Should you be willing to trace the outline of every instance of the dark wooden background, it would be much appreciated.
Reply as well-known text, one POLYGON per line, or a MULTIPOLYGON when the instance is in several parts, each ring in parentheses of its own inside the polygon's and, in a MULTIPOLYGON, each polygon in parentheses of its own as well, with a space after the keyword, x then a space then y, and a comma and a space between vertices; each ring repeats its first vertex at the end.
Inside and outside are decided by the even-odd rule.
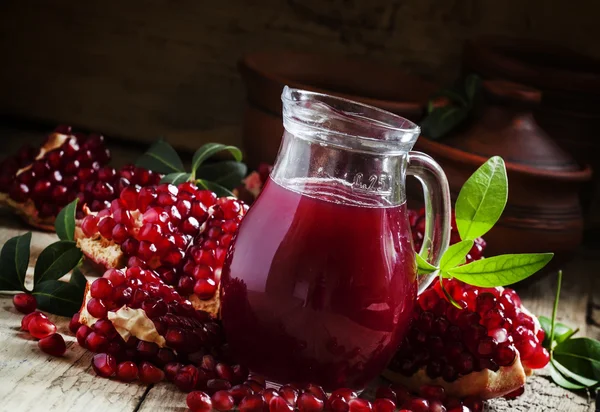
POLYGON ((600 58, 599 2, 592 0, 551 1, 543 0, 237 0, 217 1, 193 0, 85 0, 1 0, 0 5, 0 114, 53 124, 66 123, 131 139, 148 141, 163 135, 176 145, 193 149, 205 140, 240 143, 239 127, 244 99, 243 86, 237 72, 236 63, 242 54, 261 49, 287 49, 323 51, 334 54, 369 57, 376 61, 390 61, 440 83, 450 82, 458 71, 462 44, 466 38, 483 34, 507 35, 549 40, 600 58))

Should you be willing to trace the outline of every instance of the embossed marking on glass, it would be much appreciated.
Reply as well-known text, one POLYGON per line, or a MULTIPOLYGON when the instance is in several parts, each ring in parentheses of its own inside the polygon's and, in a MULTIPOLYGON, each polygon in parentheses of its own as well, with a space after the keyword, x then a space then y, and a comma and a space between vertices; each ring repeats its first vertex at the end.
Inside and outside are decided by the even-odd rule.
POLYGON ((427 217, 426 233, 421 254, 433 264, 437 264, 449 241, 449 190, 445 176, 439 166, 427 155, 411 151, 420 129, 410 121, 373 107, 334 97, 285 87, 282 95, 285 132, 272 173, 261 194, 244 219, 227 259, 222 275, 221 316, 232 354, 255 371, 264 374, 274 382, 311 381, 330 389, 338 387, 362 388, 383 370, 403 338, 417 295, 432 281, 431 277, 417 277, 415 259, 406 207, 405 174, 416 176, 423 184, 427 217))

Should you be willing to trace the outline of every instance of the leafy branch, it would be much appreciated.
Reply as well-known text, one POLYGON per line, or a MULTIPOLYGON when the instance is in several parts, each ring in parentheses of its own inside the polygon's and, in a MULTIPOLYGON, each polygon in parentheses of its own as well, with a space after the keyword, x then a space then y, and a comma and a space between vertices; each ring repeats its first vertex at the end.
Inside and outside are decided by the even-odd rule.
POLYGON ((238 186, 247 173, 247 167, 242 161, 242 152, 237 147, 214 143, 208 143, 200 147, 193 155, 191 171, 186 173, 182 160, 174 149, 165 141, 161 139, 156 142, 137 160, 136 165, 166 175, 162 178, 161 183, 179 184, 187 181, 194 182, 198 187, 213 191, 219 196, 233 196, 232 190, 238 186), (209 163, 205 162, 220 152, 227 152, 235 159, 209 163))
POLYGON ((551 377, 555 383, 567 389, 577 390, 597 388, 600 384, 600 341, 586 337, 572 338, 578 331, 556 321, 562 281, 562 270, 558 274, 556 294, 553 307, 552 319, 540 315, 539 319, 541 326, 545 333, 543 345, 550 353, 551 360, 549 365, 551 377))
MULTIPOLYGON (((553 253, 513 254, 507 254, 479 260, 464 264, 475 239, 487 233, 498 221, 505 207, 508 196, 508 181, 504 162, 502 158, 496 156, 491 158, 473 173, 462 187, 456 202, 455 208, 456 224, 462 241, 450 246, 441 257, 439 266, 434 266, 424 260, 421 256, 417 256, 417 264, 418 274, 424 275, 436 272, 441 278, 456 278, 468 284, 481 287, 492 287, 509 285, 520 281, 532 275, 544 267, 553 257, 553 253)), ((457 304, 447 295, 451 303, 457 304)))
POLYGON ((25 285, 25 279, 30 257, 31 232, 12 238, 5 243, 0 254, 0 291, 20 291, 32 294, 36 299, 39 308, 52 313, 65 316, 71 316, 79 310, 83 297, 86 285, 85 278, 78 269, 83 256, 74 239, 76 199, 59 213, 55 222, 55 228, 60 240, 46 247, 40 254, 35 265, 33 287, 30 291, 25 285), (70 272, 72 272, 69 282, 58 280, 70 272))
POLYGON ((428 104, 428 114, 421 123, 423 135, 435 140, 440 139, 468 119, 476 105, 478 99, 481 86, 481 81, 479 77, 475 75, 468 75, 462 84, 450 89, 443 89, 433 95, 428 104))

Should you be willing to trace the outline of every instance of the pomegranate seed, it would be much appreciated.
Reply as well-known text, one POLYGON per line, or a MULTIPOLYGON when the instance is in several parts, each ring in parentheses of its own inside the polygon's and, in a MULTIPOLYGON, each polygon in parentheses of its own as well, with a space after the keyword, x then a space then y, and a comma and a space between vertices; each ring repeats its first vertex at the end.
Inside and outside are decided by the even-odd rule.
POLYGON ((16 309, 20 312, 25 314, 29 314, 35 311, 37 307, 37 303, 35 298, 33 295, 26 293, 19 293, 13 297, 13 303, 16 309))
POLYGON ((234 408, 235 404, 234 399, 229 393, 229 392, 225 390, 221 390, 214 393, 211 398, 213 408, 219 411, 228 411, 234 408))
POLYGON ((98 230, 101 235, 105 238, 109 240, 112 240, 112 232, 116 224, 113 218, 111 217, 106 217, 102 219, 101 219, 98 224, 98 230))
POLYGON ((372 406, 370 402, 364 399, 358 398, 357 398, 350 400, 348 403, 350 412, 371 412, 372 410, 372 406))
POLYGON ((234 403, 238 404, 247 396, 252 395, 254 394, 254 390, 248 385, 244 384, 240 384, 233 387, 229 390, 229 394, 234 398, 234 403))
POLYGON ((231 389, 231 383, 223 379, 212 379, 208 380, 206 385, 207 389, 208 390, 212 393, 213 393, 219 390, 226 390, 231 389))
POLYGON ((93 331, 88 326, 84 325, 81 325, 76 333, 76 338, 78 342, 78 344, 82 347, 87 348, 86 342, 88 335, 93 331))
POLYGON ((38 343, 39 348, 44 352, 57 357, 63 356, 66 351, 66 345, 62 335, 55 333, 41 339, 38 343))
POLYGON ((327 409, 332 411, 333 412, 347 412, 349 409, 348 401, 344 398, 340 396, 334 396, 332 395, 328 401, 328 407, 327 409))
POLYGON ((292 412, 294 409, 286 400, 279 396, 273 396, 268 403, 270 412, 292 412))
POLYGON ((429 410, 429 401, 423 398, 414 398, 403 404, 402 408, 408 409, 414 412, 428 412, 429 410))
POLYGON ((81 226, 82 230, 87 237, 91 237, 97 233, 98 229, 98 219, 96 216, 92 215, 87 215, 82 221, 81 226))
POLYGON ((141 362, 139 369, 139 377, 140 381, 146 384, 156 384, 164 379, 164 372, 155 366, 148 362, 141 362))
POLYGON ((38 339, 42 339, 56 333, 57 329, 55 324, 49 320, 46 316, 34 315, 40 312, 32 312, 34 313, 26 316, 31 316, 26 328, 33 337, 38 339))
POLYGON ((297 405, 300 412, 319 412, 323 410, 324 406, 324 402, 312 393, 306 392, 300 395, 297 401, 297 405))
MULTIPOLYGON (((101 352, 105 350, 108 344, 108 339, 103 335, 95 331, 91 331, 85 339, 85 345, 81 345, 92 351, 97 353, 101 352)), ((79 336, 79 330, 78 333, 79 336)))
MULTIPOLYGON (((88 311, 93 317, 101 319, 106 317, 108 312, 107 308, 102 301, 96 298, 91 298, 88 302, 86 307, 88 311)), ((104 279, 101 278, 97 280, 104 279)))
POLYGON ((75 334, 78 330, 81 325, 80 321, 80 317, 79 313, 75 313, 72 317, 69 323, 69 330, 73 333, 75 334))
POLYGON ((259 394, 255 394, 253 395, 249 395, 243 398, 239 404, 239 408, 240 412, 263 412, 266 405, 263 397, 259 394))
POLYGON ((165 376, 167 380, 172 381, 175 377, 179 371, 184 365, 180 363, 176 362, 167 363, 164 367, 165 376))
POLYGON ((181 367, 173 379, 174 384, 183 392, 189 392, 193 390, 196 386, 198 382, 198 369, 192 365, 181 367))
POLYGON ((215 281, 209 278, 210 279, 201 279, 197 280, 194 286, 194 292, 199 298, 203 300, 207 300, 213 297, 217 289, 217 285, 216 285, 215 281))
POLYGON ((100 299, 110 299, 113 294, 113 287, 112 283, 108 278, 103 277, 95 280, 91 285, 90 289, 90 293, 93 298, 100 299))
POLYGON ((265 400, 266 404, 269 404, 272 398, 280 396, 278 392, 275 389, 271 388, 266 388, 268 389, 263 389, 260 393, 263 397, 265 400))
POLYGON ((376 412, 394 412, 396 408, 396 406, 394 402, 390 399, 386 398, 378 398, 380 399, 376 399, 373 403, 373 411, 376 412))
POLYGON ((325 392, 322 387, 314 384, 308 384, 305 389, 305 392, 311 393, 316 397, 321 400, 324 401, 328 398, 325 392))
POLYGON ((195 391, 189 393, 186 399, 187 407, 193 412, 210 412, 213 406, 211 399, 206 393, 199 391, 195 391))
POLYGON ((130 361, 124 361, 117 366, 116 374, 118 379, 123 382, 132 382, 138 378, 138 367, 134 362, 130 361))
POLYGON ((513 344, 507 345, 499 345, 496 355, 494 359, 498 365, 503 366, 509 366, 515 361, 516 357, 516 350, 513 344))
POLYGON ((298 391, 292 387, 288 385, 284 385, 279 389, 279 393, 281 397, 285 399, 292 407, 295 407, 297 403, 298 395, 298 391))
POLYGON ((523 363, 528 367, 532 369, 540 369, 545 367, 548 363, 550 359, 549 353, 545 348, 540 345, 538 345, 535 350, 532 356, 531 356, 523 363))
POLYGON ((395 402, 397 398, 397 397, 396 393, 388 386, 381 386, 376 390, 376 394, 375 395, 376 399, 383 399, 385 398, 390 399, 395 402))
POLYGON ((117 367, 116 360, 112 355, 104 353, 99 353, 93 356, 92 365, 95 372, 100 376, 107 378, 112 376, 116 373, 117 367))
POLYGON ((111 322, 105 319, 101 319, 94 323, 93 327, 94 331, 99 333, 104 336, 110 340, 114 339, 118 333, 111 322))

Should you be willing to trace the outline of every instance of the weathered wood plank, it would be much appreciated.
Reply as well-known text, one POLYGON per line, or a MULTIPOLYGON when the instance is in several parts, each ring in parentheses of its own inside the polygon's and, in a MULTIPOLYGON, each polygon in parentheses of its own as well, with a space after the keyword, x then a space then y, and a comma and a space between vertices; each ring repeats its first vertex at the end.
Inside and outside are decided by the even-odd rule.
POLYGON ((86 411, 91 412, 118 411, 129 412, 134 411, 146 389, 144 385, 138 383, 126 384, 111 380, 98 378, 91 367, 92 354, 79 346, 68 330, 68 319, 62 317, 50 316, 67 342, 67 351, 64 357, 60 358, 51 357, 40 351, 35 340, 19 330, 22 317, 13 307, 10 297, 3 295, 0 299, 0 372, 0 411, 86 411))

